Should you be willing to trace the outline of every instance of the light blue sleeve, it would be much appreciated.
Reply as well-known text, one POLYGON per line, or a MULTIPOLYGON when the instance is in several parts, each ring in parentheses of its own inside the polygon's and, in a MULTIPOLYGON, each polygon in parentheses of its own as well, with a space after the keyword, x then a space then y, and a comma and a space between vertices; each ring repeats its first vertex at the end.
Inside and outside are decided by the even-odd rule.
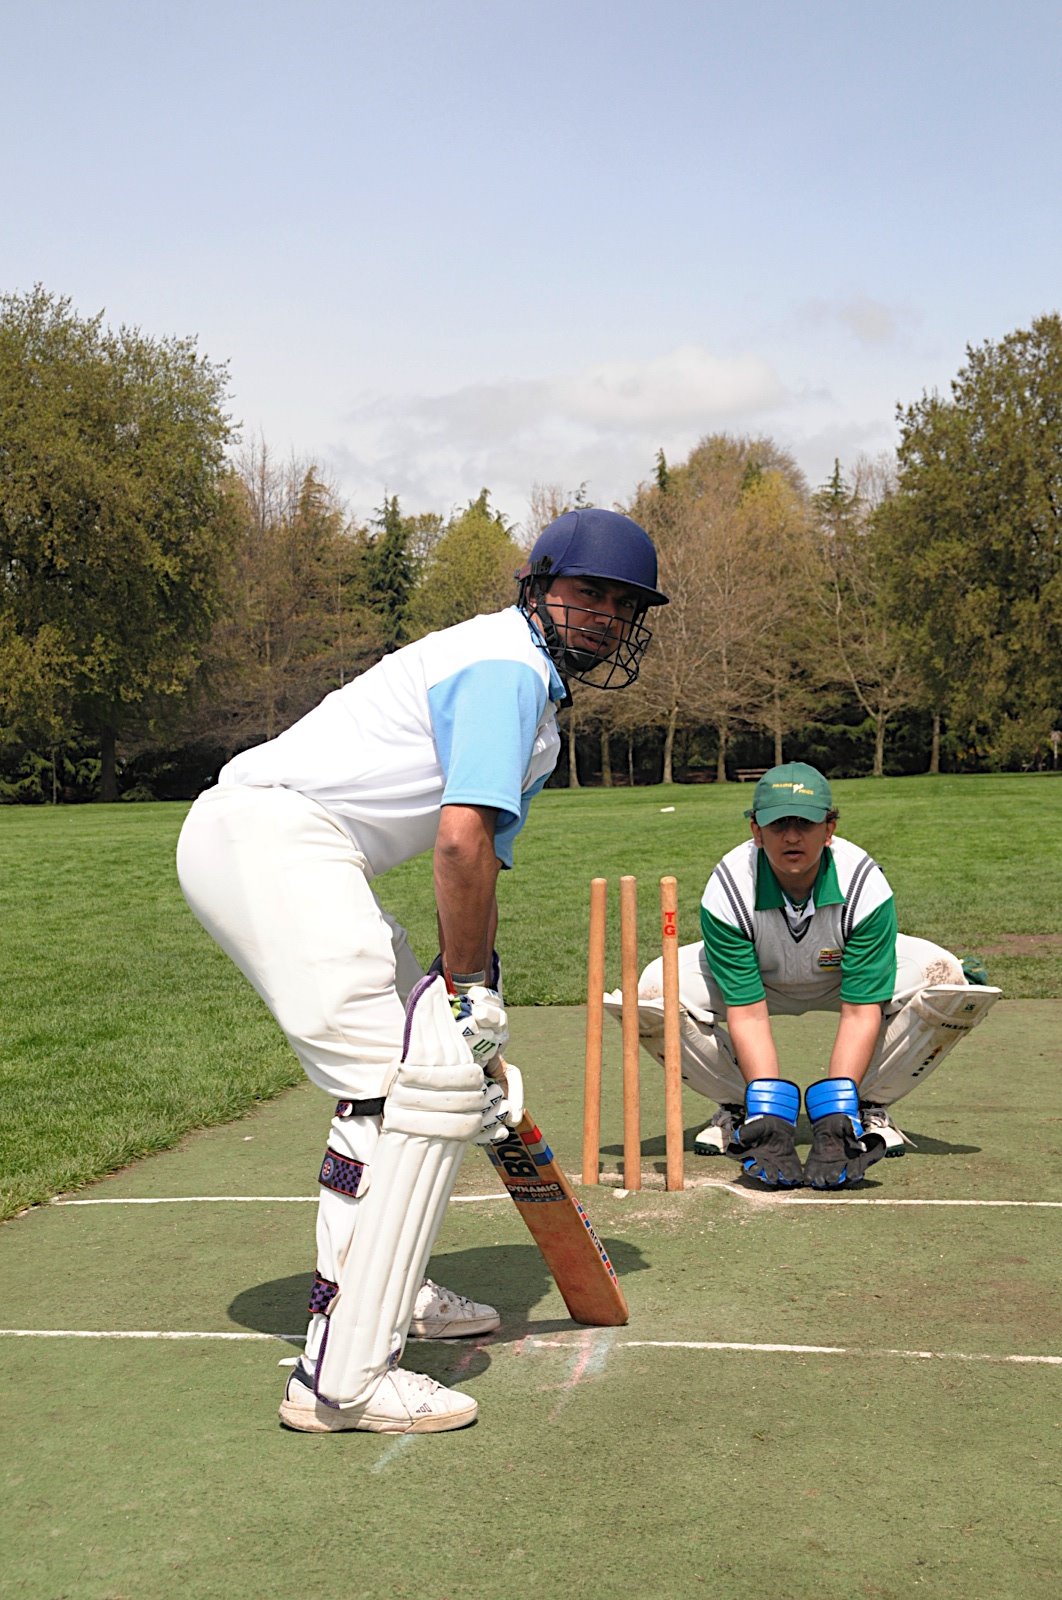
POLYGON ((504 868, 511 869, 513 865, 513 845, 526 820, 531 801, 543 788, 548 778, 547 774, 535 782, 522 796, 521 813, 517 819, 496 830, 494 838, 495 853, 504 868))
POLYGON ((509 848, 524 819, 523 784, 547 695, 546 683, 528 663, 503 660, 491 660, 472 663, 428 689, 429 714, 444 779, 443 804, 461 804, 491 807, 498 811, 496 835, 509 833, 509 848))

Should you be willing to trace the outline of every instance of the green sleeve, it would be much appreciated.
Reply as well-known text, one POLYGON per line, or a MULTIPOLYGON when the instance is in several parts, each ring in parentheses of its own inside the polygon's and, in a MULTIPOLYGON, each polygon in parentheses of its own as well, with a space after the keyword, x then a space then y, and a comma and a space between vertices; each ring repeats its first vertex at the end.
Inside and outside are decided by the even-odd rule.
POLYGON ((766 997, 753 942, 733 926, 715 917, 702 906, 700 915, 702 934, 709 971, 721 990, 728 1006, 752 1004, 766 997))
POLYGON ((857 925, 844 948, 841 965, 841 1001, 857 1004, 881 1003, 892 999, 895 988, 897 967, 896 956, 897 924, 894 900, 891 896, 857 925))

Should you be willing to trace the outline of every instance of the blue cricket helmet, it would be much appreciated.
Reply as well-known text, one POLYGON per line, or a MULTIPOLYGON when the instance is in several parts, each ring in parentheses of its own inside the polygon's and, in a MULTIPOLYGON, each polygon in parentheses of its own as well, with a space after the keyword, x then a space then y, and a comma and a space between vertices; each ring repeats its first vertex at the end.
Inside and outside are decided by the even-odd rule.
POLYGON ((623 584, 637 591, 647 607, 668 604, 668 598, 657 589, 657 556, 652 540, 640 525, 625 515, 602 508, 592 507, 565 512, 546 527, 535 542, 526 564, 517 575, 522 584, 534 578, 566 576, 591 576, 623 584))
POLYGON ((652 634, 641 621, 649 607, 667 604, 669 598, 657 589, 657 559, 654 544, 643 528, 628 516, 600 508, 582 508, 564 513, 547 526, 538 537, 523 568, 516 575, 519 582, 519 604, 542 634, 545 647, 563 677, 601 688, 622 688, 635 680, 652 634), (636 608, 620 627, 605 607, 595 609, 584 602, 565 605, 548 597, 554 579, 584 577, 624 586, 636 596, 636 608))

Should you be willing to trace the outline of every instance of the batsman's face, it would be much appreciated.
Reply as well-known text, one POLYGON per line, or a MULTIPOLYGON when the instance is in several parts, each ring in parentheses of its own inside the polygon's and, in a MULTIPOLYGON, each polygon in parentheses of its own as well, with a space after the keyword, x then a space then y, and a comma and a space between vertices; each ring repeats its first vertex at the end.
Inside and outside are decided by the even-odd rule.
POLYGON ((639 613, 639 602, 633 591, 618 583, 590 577, 556 577, 540 602, 548 610, 565 648, 586 658, 588 663, 606 659, 613 655, 630 630, 639 613))
POLYGON ((786 817, 760 827, 754 820, 750 824, 755 843, 764 850, 774 874, 786 892, 800 896, 814 885, 823 851, 833 837, 836 825, 834 821, 814 822, 799 817, 786 817))

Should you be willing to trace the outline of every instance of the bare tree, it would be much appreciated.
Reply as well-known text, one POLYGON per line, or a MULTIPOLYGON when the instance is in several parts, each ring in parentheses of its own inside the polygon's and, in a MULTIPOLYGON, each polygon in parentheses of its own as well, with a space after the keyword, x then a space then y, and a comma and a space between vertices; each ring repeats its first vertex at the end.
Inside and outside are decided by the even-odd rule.
POLYGON ((904 638, 895 625, 888 609, 889 590, 887 570, 872 516, 875 496, 887 492, 888 480, 881 467, 863 462, 851 486, 845 481, 838 461, 829 482, 814 496, 826 579, 819 596, 820 612, 828 623, 831 646, 835 653, 833 676, 850 688, 874 728, 873 776, 883 776, 885 739, 889 722, 898 712, 919 703, 924 691, 904 638))
POLYGON ((340 686, 379 655, 380 639, 374 620, 355 599, 362 547, 352 532, 335 489, 318 474, 315 464, 297 460, 278 463, 261 440, 240 458, 235 489, 239 503, 239 532, 224 616, 220 618, 204 655, 204 676, 190 713, 197 734, 237 747, 255 738, 271 738, 305 712, 328 690, 340 686))
POLYGON ((528 549, 543 530, 558 517, 568 511, 591 506, 593 502, 587 495, 587 485, 584 480, 575 491, 565 491, 561 485, 554 483, 540 483, 536 481, 531 487, 528 498, 528 514, 522 526, 522 538, 528 549))
POLYGON ((753 722, 765 699, 765 663, 769 658, 787 593, 777 580, 785 565, 778 552, 779 527, 797 519, 805 486, 794 463, 770 441, 711 436, 700 444, 683 467, 668 470, 664 486, 641 489, 632 512, 655 537, 661 554, 662 584, 672 601, 655 623, 659 634, 644 668, 642 694, 648 713, 664 732, 663 782, 672 782, 675 735, 680 728, 709 724, 717 730, 717 778, 725 782, 728 750, 736 727, 753 722))

